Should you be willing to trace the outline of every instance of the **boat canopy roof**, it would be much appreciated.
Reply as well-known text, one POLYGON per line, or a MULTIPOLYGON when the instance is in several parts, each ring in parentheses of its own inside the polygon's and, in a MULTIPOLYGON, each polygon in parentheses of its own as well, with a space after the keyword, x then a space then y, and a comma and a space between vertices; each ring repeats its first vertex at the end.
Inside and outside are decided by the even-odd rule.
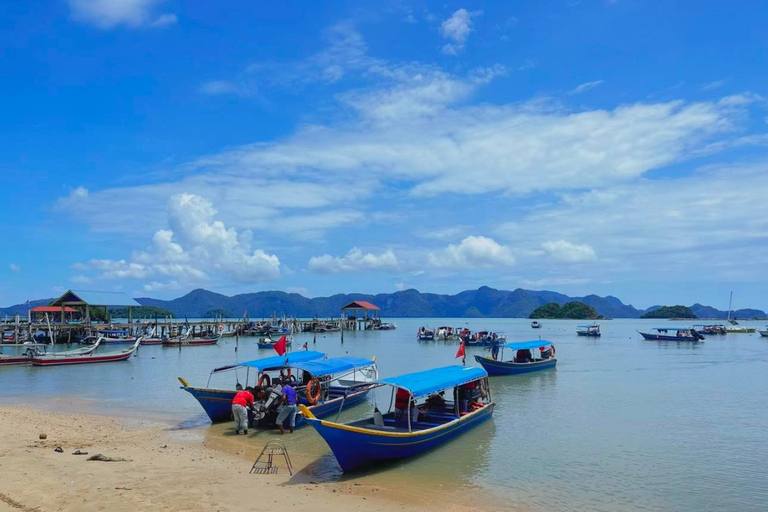
POLYGON ((552 345, 551 341, 541 340, 530 340, 532 341, 511 342, 500 345, 503 347, 512 349, 516 350, 537 348, 538 347, 547 347, 552 345))
POLYGON ((99 332, 103 334, 127 334, 130 332, 127 330, 100 330, 99 332))
POLYGON ((428 395, 449 388, 465 384, 487 376, 487 372, 481 368, 452 365, 419 372, 411 373, 380 380, 376 384, 385 384, 408 390, 416 398, 428 395))
POLYGON ((317 377, 331 375, 343 372, 371 366, 376 362, 370 359, 355 357, 336 357, 338 358, 321 359, 292 363, 291 367, 305 371, 317 377))
POLYGON ((301 362, 309 361, 323 358, 327 355, 321 352, 313 351, 298 351, 288 353, 283 356, 272 356, 216 368, 210 373, 217 373, 239 367, 250 367, 260 369, 290 365, 301 362))

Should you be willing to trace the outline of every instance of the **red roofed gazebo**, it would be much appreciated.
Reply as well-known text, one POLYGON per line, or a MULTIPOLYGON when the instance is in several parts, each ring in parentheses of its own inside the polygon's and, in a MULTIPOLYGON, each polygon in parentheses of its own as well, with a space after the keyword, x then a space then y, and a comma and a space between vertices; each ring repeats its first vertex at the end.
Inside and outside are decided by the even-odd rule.
POLYGON ((342 307, 341 309, 345 314, 349 311, 353 312, 353 316, 347 317, 345 319, 347 324, 352 324, 352 329, 365 329, 368 323, 373 319, 377 319, 380 308, 371 303, 366 301, 358 300, 359 301, 354 301, 342 307), (369 312, 373 313, 369 318, 369 312), (361 314, 362 313, 362 318, 360 318, 361 314))
POLYGON ((32 321, 41 321, 45 320, 45 315, 48 314, 51 322, 62 322, 66 320, 61 318, 62 313, 70 315, 69 321, 74 320, 74 314, 79 312, 75 309, 70 307, 48 306, 38 306, 31 309, 30 313, 32 317, 32 321))

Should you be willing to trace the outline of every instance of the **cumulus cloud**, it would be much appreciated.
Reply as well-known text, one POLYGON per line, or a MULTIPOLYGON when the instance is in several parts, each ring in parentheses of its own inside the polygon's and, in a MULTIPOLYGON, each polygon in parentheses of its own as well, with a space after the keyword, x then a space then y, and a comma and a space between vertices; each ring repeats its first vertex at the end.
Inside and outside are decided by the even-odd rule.
POLYGON ((317 257, 313 257, 309 260, 308 267, 311 270, 318 273, 333 274, 366 271, 379 271, 384 270, 388 271, 397 270, 400 264, 396 256, 392 250, 387 250, 380 254, 365 253, 356 247, 350 250, 345 256, 339 257, 334 257, 328 254, 317 257))
POLYGON ((131 27, 140 27, 144 26, 163 27, 175 24, 177 20, 176 15, 169 13, 156 15, 156 8, 165 0, 68 0, 73 19, 80 22, 89 24, 101 29, 110 29, 120 25, 131 27))
POLYGON ((168 206, 168 222, 171 228, 158 230, 147 248, 133 253, 130 259, 94 259, 78 266, 96 270, 100 279, 124 279, 143 280, 163 277, 167 281, 153 281, 143 288, 148 291, 177 287, 179 282, 187 284, 204 283, 215 277, 225 276, 237 282, 254 283, 277 278, 280 274, 280 263, 277 256, 268 254, 260 249, 252 250, 251 245, 251 232, 238 233, 234 228, 228 228, 220 221, 215 219, 216 211, 209 201, 197 195, 184 193, 172 196, 168 206))
POLYGON ((17 273, 21 272, 21 267, 18 265, 14 263, 10 263, 9 266, 9 268, 12 272, 17 273))
POLYGON ((597 257, 593 248, 586 244, 575 244, 562 239, 555 241, 548 241, 542 244, 542 247, 550 257, 557 261, 568 263, 577 263, 595 260, 597 257))
POLYGON ((441 268, 494 268, 514 265, 515 258, 510 248, 499 244, 493 239, 481 236, 468 236, 457 245, 451 244, 442 250, 428 254, 428 261, 433 266, 441 268))
POLYGON ((89 277, 84 275, 75 275, 69 279, 71 283, 76 284, 90 284, 94 281, 89 277))
POLYGON ((461 8, 454 12, 451 17, 443 21, 440 28, 440 32, 444 39, 452 41, 443 46, 442 52, 447 55, 455 55, 464 49, 465 44, 473 28, 472 18, 479 15, 479 11, 471 13, 465 9, 461 8))

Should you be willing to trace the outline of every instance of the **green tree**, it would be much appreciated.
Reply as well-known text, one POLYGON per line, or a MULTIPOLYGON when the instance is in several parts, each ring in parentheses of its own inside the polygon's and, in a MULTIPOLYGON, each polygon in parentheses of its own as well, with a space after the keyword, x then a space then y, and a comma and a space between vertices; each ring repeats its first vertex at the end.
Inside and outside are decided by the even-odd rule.
POLYGON ((664 306, 655 310, 648 312, 641 316, 641 318, 662 318, 666 319, 671 318, 680 318, 693 319, 698 318, 690 308, 682 305, 677 305, 673 306, 664 306))

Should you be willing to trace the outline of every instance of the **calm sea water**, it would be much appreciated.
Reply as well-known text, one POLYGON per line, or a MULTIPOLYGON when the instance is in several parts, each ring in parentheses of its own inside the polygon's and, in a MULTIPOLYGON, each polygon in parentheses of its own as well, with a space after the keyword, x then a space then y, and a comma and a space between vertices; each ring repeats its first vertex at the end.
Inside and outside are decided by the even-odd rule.
MULTIPOLYGON (((353 478, 371 482, 419 481, 433 488, 443 487, 522 506, 531 510, 576 511, 765 511, 768 503, 768 339, 755 334, 735 334, 709 338, 700 345, 643 342, 636 332, 667 321, 619 320, 601 322, 603 337, 595 340, 575 336, 576 321, 544 321, 542 330, 531 330, 529 321, 520 319, 400 319, 397 331, 345 332, 343 345, 338 334, 318 335, 315 345, 311 334, 297 335, 295 348, 308 341, 310 348, 332 355, 377 356, 381 377, 455 363, 456 343, 414 341, 419 325, 450 325, 507 332, 511 340, 548 339, 557 345, 558 369, 525 376, 491 378, 491 387, 497 406, 493 420, 425 456, 353 478)), ((218 346, 182 348, 142 347, 137 357, 126 363, 41 369, 26 367, 0 369, 0 394, 5 402, 33 401, 42 397, 71 397, 97 401, 111 411, 173 419, 177 424, 220 435, 228 426, 210 426, 195 399, 180 390, 176 378, 181 375, 195 385, 205 385, 212 367, 274 354, 257 348, 254 338, 224 339, 218 346)), ((302 429, 289 438, 292 448, 317 459, 307 470, 315 480, 343 478, 325 444, 311 429, 302 429)), ((343 418, 363 416, 365 406, 345 411, 343 418)), ((468 348, 467 364, 475 364, 472 355, 483 353, 481 348, 468 348)), ((234 373, 211 383, 231 387, 234 373)), ((764 323, 741 323, 760 328, 764 323)), ((376 398, 388 402, 388 395, 376 398)))

